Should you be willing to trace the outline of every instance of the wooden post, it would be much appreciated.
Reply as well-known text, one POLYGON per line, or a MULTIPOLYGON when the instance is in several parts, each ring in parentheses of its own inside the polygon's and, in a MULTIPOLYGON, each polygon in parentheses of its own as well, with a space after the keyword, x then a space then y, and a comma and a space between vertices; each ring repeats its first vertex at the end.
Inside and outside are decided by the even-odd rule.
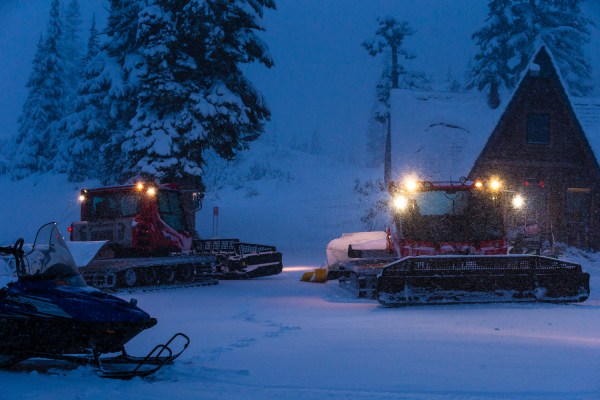
POLYGON ((218 225, 219 211, 219 207, 213 207, 213 238, 216 238, 218 235, 218 225))

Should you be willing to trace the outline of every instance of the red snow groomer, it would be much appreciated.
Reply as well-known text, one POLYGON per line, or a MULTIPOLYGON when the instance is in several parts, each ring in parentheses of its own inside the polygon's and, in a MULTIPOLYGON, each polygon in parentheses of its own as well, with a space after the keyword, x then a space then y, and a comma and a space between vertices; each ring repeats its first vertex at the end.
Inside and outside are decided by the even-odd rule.
POLYGON ((589 295, 589 274, 583 272, 580 265, 562 260, 537 255, 509 254, 505 224, 507 214, 523 206, 524 199, 519 194, 504 190, 498 178, 487 181, 432 182, 409 179, 403 182, 392 182, 389 188, 393 203, 393 228, 384 235, 385 241, 367 241, 347 246, 349 261, 338 263, 340 277, 349 276, 362 296, 377 298, 381 304, 392 306, 414 304, 475 302, 522 302, 526 301, 569 302, 585 301, 589 295))
POLYGON ((81 205, 81 221, 73 222, 69 229, 71 241, 107 241, 96 257, 86 266, 79 269, 90 286, 106 289, 125 287, 174 285, 195 283, 206 284, 216 283, 216 278, 251 278, 276 274, 282 271, 282 256, 275 247, 240 242, 239 239, 198 239, 195 228, 195 213, 201 206, 202 192, 181 189, 175 184, 150 184, 138 183, 134 185, 117 186, 82 190, 79 198, 81 205))

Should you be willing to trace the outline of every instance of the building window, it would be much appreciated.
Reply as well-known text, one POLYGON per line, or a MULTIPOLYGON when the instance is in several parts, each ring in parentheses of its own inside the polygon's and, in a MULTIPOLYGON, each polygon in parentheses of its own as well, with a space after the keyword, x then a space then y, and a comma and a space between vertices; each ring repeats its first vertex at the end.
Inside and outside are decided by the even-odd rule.
POLYGON ((529 114, 527 118, 527 144, 549 144, 550 140, 550 118, 549 114, 529 114))

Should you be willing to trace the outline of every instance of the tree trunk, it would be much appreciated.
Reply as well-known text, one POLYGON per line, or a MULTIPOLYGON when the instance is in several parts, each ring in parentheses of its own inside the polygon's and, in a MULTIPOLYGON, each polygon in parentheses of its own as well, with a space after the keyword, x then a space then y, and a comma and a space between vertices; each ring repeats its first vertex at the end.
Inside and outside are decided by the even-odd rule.
POLYGON ((387 130, 385 147, 384 154, 384 182, 387 188, 391 180, 391 171, 392 167, 391 162, 391 113, 388 117, 388 123, 387 130))

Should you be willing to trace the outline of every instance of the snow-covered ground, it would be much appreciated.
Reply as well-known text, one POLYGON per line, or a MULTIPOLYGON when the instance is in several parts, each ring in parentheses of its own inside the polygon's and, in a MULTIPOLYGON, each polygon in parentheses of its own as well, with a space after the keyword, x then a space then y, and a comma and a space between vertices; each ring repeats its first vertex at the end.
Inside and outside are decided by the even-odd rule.
MULTIPOLYGON (((212 236, 212 207, 220 206, 219 236, 238 236, 245 240, 277 245, 284 253, 285 272, 277 276, 249 281, 224 281, 215 286, 120 294, 126 299, 136 297, 139 305, 160 321, 157 326, 137 336, 127 347, 132 354, 140 354, 179 331, 190 335, 191 347, 173 364, 148 380, 136 379, 126 382, 100 379, 88 367, 70 371, 28 372, 0 371, 0 398, 37 399, 265 399, 600 399, 600 255, 573 252, 568 255, 591 274, 591 297, 586 303, 566 305, 538 304, 506 304, 427 306, 390 309, 381 307, 376 301, 355 299, 335 282, 323 284, 299 282, 300 274, 324 263, 326 242, 344 233, 364 229, 360 220, 366 204, 352 192, 356 180, 377 177, 380 172, 332 161, 324 157, 291 152, 285 156, 286 179, 245 180, 236 191, 231 187, 209 192, 197 220, 202 236, 212 236)), ((71 184, 60 176, 42 176, 15 183, 0 176, 2 191, 0 198, 1 244, 9 243, 22 234, 30 242, 38 225, 56 219, 63 230, 78 217, 77 195, 81 185, 71 184)))
MULTIPOLYGON (((151 399, 500 399, 600 399, 600 321, 598 317, 600 281, 593 279, 592 298, 585 303, 576 305, 520 304, 430 306, 392 309, 382 308, 374 301, 354 299, 334 282, 315 284, 299 282, 299 275, 310 266, 288 266, 281 275, 252 281, 225 281, 215 286, 126 294, 121 296, 137 298, 140 306, 158 318, 160 324, 136 337, 129 345, 131 353, 141 353, 178 330, 186 333, 193 339, 190 348, 176 362, 148 380, 135 379, 127 382, 104 380, 97 377, 87 368, 66 372, 1 372, 0 381, 4 393, 23 399, 104 399, 108 398, 151 399)), ((581 259, 592 276, 600 275, 600 264, 581 259)))

